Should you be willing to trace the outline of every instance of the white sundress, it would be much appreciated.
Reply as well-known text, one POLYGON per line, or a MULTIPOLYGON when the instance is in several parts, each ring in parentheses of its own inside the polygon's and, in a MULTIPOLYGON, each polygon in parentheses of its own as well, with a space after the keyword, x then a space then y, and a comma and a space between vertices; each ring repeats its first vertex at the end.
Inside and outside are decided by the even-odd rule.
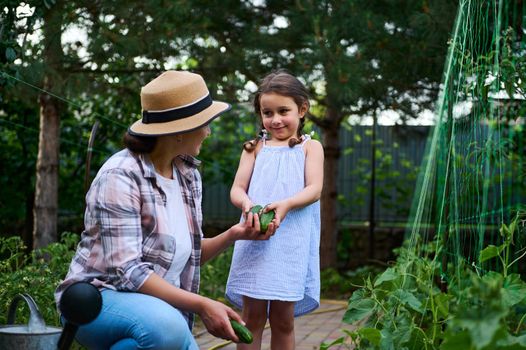
MULTIPOLYGON (((273 237, 266 241, 252 241, 244 240, 236 241, 226 291, 226 298, 237 307, 243 308, 243 296, 264 300, 275 300, 295 302, 294 316, 301 316, 319 307, 320 289, 319 250, 320 234, 320 203, 317 201, 305 207, 289 211, 273 237)), ((265 141, 256 159, 252 176, 249 186, 248 195, 254 204, 264 205, 293 196, 305 187, 305 161, 304 144, 311 138, 306 134, 302 143, 292 148, 288 146, 268 146, 265 141)))

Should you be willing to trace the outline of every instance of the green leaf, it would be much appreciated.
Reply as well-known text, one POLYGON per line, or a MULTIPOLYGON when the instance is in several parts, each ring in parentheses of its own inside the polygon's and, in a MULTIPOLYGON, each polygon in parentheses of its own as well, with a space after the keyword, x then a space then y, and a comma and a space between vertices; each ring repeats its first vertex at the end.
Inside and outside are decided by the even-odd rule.
POLYGON ((8 47, 5 52, 5 56, 8 62, 13 62, 16 58, 16 52, 12 47, 8 47))
POLYGON ((330 348, 335 345, 343 344, 345 340, 345 338, 343 337, 341 337, 337 339, 328 344, 324 342, 320 345, 320 350, 326 350, 330 348))
POLYGON ((366 339, 374 345, 379 346, 380 344, 381 337, 381 333, 378 329, 372 328, 360 328, 357 332, 362 339, 366 339))
POLYGON ((376 280, 374 283, 375 288, 376 287, 382 284, 383 282, 390 281, 397 279, 399 276, 394 268, 387 268, 376 280))
POLYGON ((421 301, 416 298, 415 295, 410 292, 406 290, 401 289, 397 289, 392 295, 399 299, 401 303, 408 306, 412 309, 420 313, 423 313, 422 305, 421 301))
POLYGON ((513 237, 513 235, 516 230, 518 224, 518 220, 516 219, 514 219, 510 224, 508 228, 509 228, 509 237, 507 238, 512 239, 513 237))
POLYGON ((372 299, 366 299, 359 301, 354 304, 349 306, 343 318, 343 322, 350 324, 361 320, 367 317, 374 311, 375 303, 372 299))
POLYGON ((440 347, 440 350, 466 350, 471 349, 471 341, 469 335, 467 331, 460 332, 446 332, 444 340, 440 347))
POLYGON ((502 237, 508 238, 510 236, 511 232, 509 228, 506 224, 503 223, 501 226, 500 230, 499 230, 502 237))
POLYGON ((455 320, 454 323, 462 328, 466 329, 476 349, 482 349, 491 343, 494 336, 502 326, 500 320, 503 315, 495 312, 489 312, 483 316, 475 317, 478 315, 470 315, 467 317, 455 320))
POLYGON ((500 273, 493 271, 489 271, 489 272, 482 276, 479 281, 481 281, 485 285, 484 289, 485 288, 488 290, 490 288, 494 290, 500 290, 504 280, 504 276, 500 273))
POLYGON ((353 154, 354 150, 352 147, 348 147, 344 149, 343 154, 345 156, 353 154))
POLYGON ((444 319, 446 319, 449 315, 449 301, 452 297, 447 294, 441 293, 439 294, 434 296, 434 300, 436 307, 437 312, 440 317, 444 319))
POLYGON ((341 329, 341 331, 349 337, 353 339, 354 341, 357 337, 357 335, 356 331, 352 331, 347 329, 341 329))
POLYGON ((360 291, 354 292, 349 302, 347 310, 344 315, 343 321, 350 324, 363 319, 371 314, 374 310, 376 305, 375 301, 369 298, 362 298, 360 291))
POLYGON ((507 333, 505 337, 496 342, 498 349, 507 350, 522 350, 526 349, 526 335, 524 335, 517 337, 513 336, 508 333, 507 333))
POLYGON ((526 298, 526 282, 522 281, 520 275, 516 274, 509 274, 504 280, 502 292, 503 300, 505 306, 510 307, 519 303, 526 298))
POLYGON ((381 330, 381 340, 380 349, 385 350, 400 350, 395 347, 394 341, 394 337, 390 330, 385 328, 381 330))
POLYGON ((494 245, 488 245, 486 248, 481 251, 479 255, 479 259, 480 263, 482 263, 486 261, 499 255, 503 248, 502 246, 497 247, 494 245))

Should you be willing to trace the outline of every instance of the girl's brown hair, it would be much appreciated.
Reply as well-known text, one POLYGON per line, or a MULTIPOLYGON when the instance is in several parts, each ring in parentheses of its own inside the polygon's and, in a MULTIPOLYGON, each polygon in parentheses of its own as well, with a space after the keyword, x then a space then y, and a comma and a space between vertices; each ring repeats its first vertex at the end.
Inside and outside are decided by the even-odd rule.
MULTIPOLYGON (((267 75, 262 81, 254 97, 253 105, 255 113, 259 116, 261 116, 261 110, 260 99, 262 94, 273 93, 292 98, 298 107, 299 110, 306 105, 308 110, 310 106, 309 101, 309 94, 307 88, 294 76, 285 70, 281 69, 267 75)), ((289 141, 289 147, 293 147, 301 142, 302 133, 305 121, 305 117, 300 119, 300 123, 297 132, 297 138, 291 138, 289 141)), ((261 131, 255 139, 248 141, 243 144, 243 148, 249 152, 252 152, 256 147, 259 141, 264 137, 264 133, 261 131)))

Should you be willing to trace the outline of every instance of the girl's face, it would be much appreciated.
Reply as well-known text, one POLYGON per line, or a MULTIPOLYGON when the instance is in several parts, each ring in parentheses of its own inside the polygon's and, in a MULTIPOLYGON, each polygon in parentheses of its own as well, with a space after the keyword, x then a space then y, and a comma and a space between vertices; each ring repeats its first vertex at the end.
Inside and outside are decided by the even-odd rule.
POLYGON ((187 154, 192 156, 196 156, 200 153, 200 149, 203 142, 205 138, 209 136, 211 132, 209 125, 207 125, 200 128, 184 134, 180 135, 181 139, 181 144, 180 146, 183 151, 182 153, 187 154))
POLYGON ((300 121, 304 117, 308 107, 304 104, 300 109, 291 97, 281 95, 274 93, 265 93, 260 96, 260 111, 264 128, 271 134, 272 138, 281 141, 288 141, 290 138, 297 137, 297 131, 299 127, 300 121))

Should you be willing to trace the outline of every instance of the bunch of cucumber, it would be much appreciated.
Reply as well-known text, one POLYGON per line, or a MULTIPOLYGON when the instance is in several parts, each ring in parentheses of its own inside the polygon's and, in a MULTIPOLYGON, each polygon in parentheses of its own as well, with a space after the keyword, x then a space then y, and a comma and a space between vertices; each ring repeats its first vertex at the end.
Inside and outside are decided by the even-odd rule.
POLYGON ((266 232, 271 221, 274 219, 275 215, 275 211, 273 210, 267 211, 269 212, 264 212, 265 207, 264 207, 260 205, 255 205, 249 210, 253 213, 259 215, 259 217, 261 232, 264 233, 266 232))

